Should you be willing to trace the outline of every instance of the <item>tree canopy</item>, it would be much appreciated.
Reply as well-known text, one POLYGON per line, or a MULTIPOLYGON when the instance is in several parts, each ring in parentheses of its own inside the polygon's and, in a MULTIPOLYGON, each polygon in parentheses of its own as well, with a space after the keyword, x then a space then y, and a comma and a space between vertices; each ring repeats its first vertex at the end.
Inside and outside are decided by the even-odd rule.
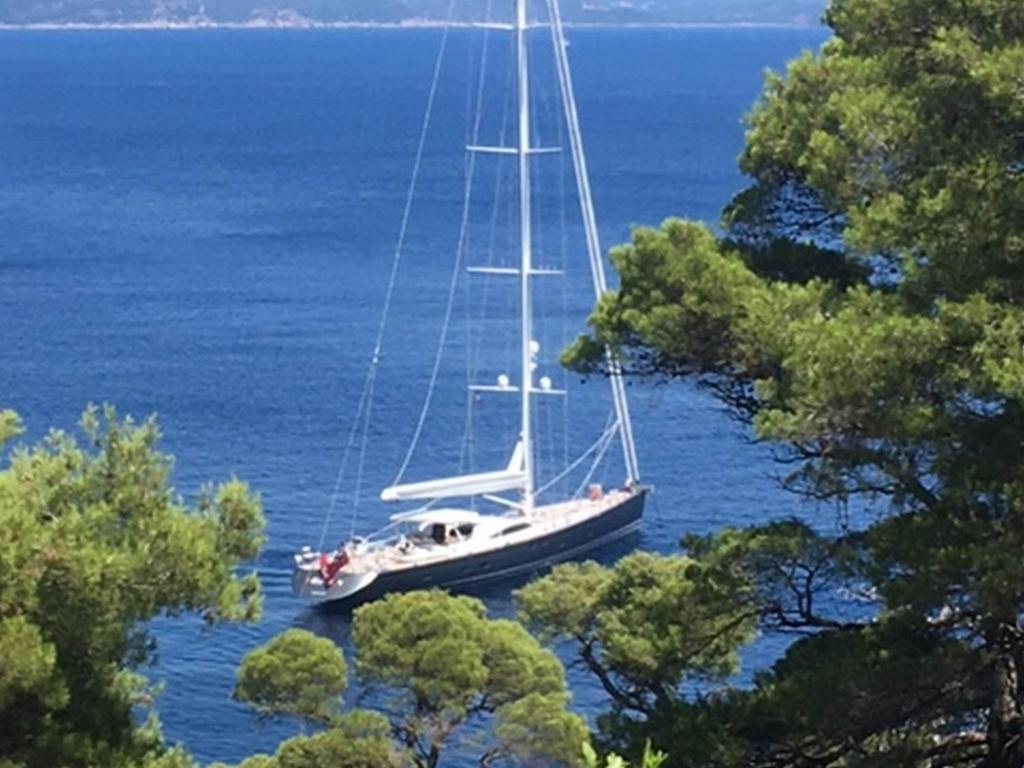
MULTIPOLYGON (((165 748, 154 718, 140 728, 132 712, 151 698, 146 681, 134 671, 152 655, 155 644, 144 623, 155 616, 197 613, 209 621, 253 619, 261 603, 255 574, 235 575, 242 564, 254 557, 262 543, 263 517, 259 500, 237 479, 204 490, 190 508, 169 487, 170 458, 156 450, 159 433, 153 419, 137 424, 108 410, 87 409, 81 420, 82 440, 55 430, 40 445, 15 447, 0 474, 0 709, 0 761, 12 766, 174 766, 188 764, 185 754, 165 748)), ((21 430, 16 415, 0 413, 0 442, 14 439, 21 430)))
MULTIPOLYGON (((262 544, 263 518, 259 499, 237 479, 202 489, 190 507, 170 487, 171 458, 157 450, 159 432, 153 418, 139 424, 114 412, 89 408, 81 418, 82 439, 56 430, 37 446, 15 446, 0 476, 0 763, 5 768, 67 766, 71 768, 196 768, 187 751, 166 745, 150 707, 156 690, 136 669, 153 657, 156 645, 146 626, 153 617, 196 613, 208 622, 250 620, 259 614, 260 597, 255 574, 238 575, 262 544)), ((582 766, 589 733, 583 721, 569 711, 562 664, 515 621, 488 618, 481 602, 436 591, 392 596, 356 611, 353 630, 357 674, 379 703, 377 711, 344 708, 342 698, 349 682, 346 661, 334 642, 294 628, 247 654, 239 667, 234 697, 251 705, 262 718, 285 714, 311 722, 316 729, 281 742, 273 755, 255 755, 240 764, 246 768, 398 768, 409 765, 435 768, 444 749, 457 740, 479 741, 479 765, 531 763, 582 766)), ((15 414, 0 411, 0 444, 16 439, 22 430, 15 414)))
POLYGON ((461 726, 491 720, 497 743, 481 756, 481 764, 534 755, 563 766, 580 763, 580 747, 589 737, 581 719, 565 710, 568 698, 562 666, 555 656, 512 620, 487 618, 482 602, 468 597, 453 597, 435 590, 388 596, 356 610, 353 629, 357 669, 364 682, 384 695, 393 730, 420 767, 436 767, 443 746, 461 726))
MULTIPOLYGON (((721 230, 679 220, 635 231, 632 242, 612 252, 620 287, 600 300, 591 318, 591 331, 565 352, 564 362, 583 372, 601 371, 607 342, 630 374, 691 379, 712 392, 761 439, 772 443, 787 468, 786 485, 799 494, 864 510, 840 535, 826 535, 793 523, 788 546, 755 530, 687 543, 689 557, 715 559, 735 545, 746 550, 743 567, 760 605, 758 624, 810 633, 748 692, 728 691, 694 700, 678 695, 671 724, 661 724, 662 740, 697 726, 721 737, 719 762, 770 765, 1024 765, 1024 627, 1024 524, 1024 5, 1017 0, 834 0, 825 16, 835 35, 818 54, 806 54, 769 79, 752 113, 741 165, 753 184, 726 207, 721 230), (791 550, 789 580, 769 578, 787 547, 791 550), (839 580, 847 586, 815 604, 814 589, 839 580)), ((602 669, 634 679, 632 669, 600 640, 602 669)))
MULTIPOLYGON (((297 735, 282 742, 273 755, 255 755, 241 762, 236 768, 405 768, 408 762, 392 743, 388 721, 382 714, 364 710, 354 710, 349 712, 335 714, 330 720, 329 727, 315 733, 297 735)), ((229 768, 219 762, 210 768, 229 768)), ((295 714, 286 710, 281 711, 287 714, 295 714)))
POLYGON ((269 715, 289 714, 315 721, 330 722, 337 712, 338 701, 348 685, 347 668, 344 658, 332 641, 299 629, 293 629, 280 634, 265 645, 249 652, 240 665, 233 697, 254 707, 258 712, 269 715))
POLYGON ((584 721, 565 709, 569 699, 560 662, 515 621, 487 618, 482 602, 434 590, 391 595, 355 610, 353 621, 356 672, 375 710, 344 710, 340 697, 347 685, 347 670, 341 651, 331 641, 294 628, 247 654, 239 669, 235 697, 254 706, 261 715, 280 714, 297 715, 327 728, 312 736, 298 736, 284 743, 273 756, 253 758, 261 768, 329 764, 337 768, 399 765, 409 761, 421 768, 435 768, 448 744, 489 727, 491 736, 480 743, 479 765, 520 762, 572 766, 583 764, 582 746, 590 740, 584 721))

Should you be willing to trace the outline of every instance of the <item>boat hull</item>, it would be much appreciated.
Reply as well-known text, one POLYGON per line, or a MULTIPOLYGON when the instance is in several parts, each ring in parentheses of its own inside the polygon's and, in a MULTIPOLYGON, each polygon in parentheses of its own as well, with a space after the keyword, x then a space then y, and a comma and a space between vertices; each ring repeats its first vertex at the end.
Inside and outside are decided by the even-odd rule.
POLYGON ((321 604, 333 606, 350 606, 373 600, 390 593, 439 587, 456 590, 545 568, 556 563, 577 558, 597 548, 613 542, 638 528, 642 516, 646 493, 639 491, 627 499, 596 516, 542 537, 495 550, 401 571, 384 572, 363 590, 337 598, 325 598, 321 604))

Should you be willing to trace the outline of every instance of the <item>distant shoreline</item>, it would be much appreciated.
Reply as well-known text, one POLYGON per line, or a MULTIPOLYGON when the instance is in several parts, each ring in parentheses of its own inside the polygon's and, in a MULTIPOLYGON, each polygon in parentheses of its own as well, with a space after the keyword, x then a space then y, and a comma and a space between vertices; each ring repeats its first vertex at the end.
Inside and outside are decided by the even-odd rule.
MULTIPOLYGON (((402 22, 284 22, 273 20, 258 20, 243 22, 181 22, 154 20, 150 21, 115 23, 38 23, 18 24, 0 23, 0 31, 193 31, 216 30, 322 30, 345 29, 442 29, 446 27, 464 29, 482 26, 469 22, 446 22, 426 20, 413 20, 402 22)), ((576 22, 564 24, 568 28, 639 29, 815 29, 821 25, 793 22, 576 22)))

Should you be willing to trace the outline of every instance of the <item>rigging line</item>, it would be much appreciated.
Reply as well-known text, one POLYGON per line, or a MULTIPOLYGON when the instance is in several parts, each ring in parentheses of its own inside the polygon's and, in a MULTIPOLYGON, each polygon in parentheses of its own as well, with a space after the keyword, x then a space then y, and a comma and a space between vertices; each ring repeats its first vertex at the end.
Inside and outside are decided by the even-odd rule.
MULTIPOLYGON (((568 295, 569 264, 568 255, 568 238, 566 208, 566 191, 565 186, 566 162, 564 153, 559 155, 559 225, 561 234, 559 256, 560 264, 563 274, 560 284, 560 305, 561 325, 560 342, 564 345, 569 344, 568 317, 569 310, 568 295)), ((563 451, 562 462, 563 466, 568 465, 570 452, 570 397, 566 396, 562 401, 562 445, 563 451)), ((564 391, 569 392, 569 376, 567 367, 560 365, 561 373, 561 386, 564 391)), ((567 493, 568 485, 563 483, 562 494, 567 493)), ((559 139, 563 138, 559 130, 559 139)))
POLYGON ((609 448, 614 440, 614 436, 616 432, 620 431, 622 425, 617 422, 615 429, 611 430, 598 454, 595 459, 588 473, 584 478, 573 497, 579 496, 590 482, 596 470, 600 467, 609 448))
MULTIPOLYGON (((398 270, 405 244, 415 191, 418 184, 426 144, 439 85, 441 70, 448 44, 450 25, 446 25, 443 31, 434 67, 412 173, 407 193, 401 224, 387 284, 384 303, 359 406, 355 416, 322 531, 319 547, 323 546, 340 490, 361 419, 367 426, 363 431, 357 480, 350 529, 354 532, 362 475, 364 469, 368 427, 375 391, 376 374, 379 366, 384 334, 396 283, 398 270)), ((455 0, 449 0, 448 19, 453 17, 455 0)))
MULTIPOLYGON (((394 293, 398 270, 408 231, 414 197, 418 183, 427 139, 440 79, 440 75, 449 37, 450 25, 445 25, 437 57, 434 65, 432 81, 428 97, 425 116, 419 137, 412 175, 410 181, 391 270, 389 277, 383 310, 374 348, 374 354, 371 365, 376 368, 379 364, 379 360, 387 318, 394 293)), ((455 0, 450 0, 448 14, 450 20, 454 8, 455 0)))
POLYGON ((361 495, 368 441, 369 431, 373 409, 376 382, 377 378, 377 368, 375 368, 369 380, 369 392, 363 425, 362 437, 352 502, 352 509, 350 521, 350 540, 355 534, 357 513, 361 495))
MULTIPOLYGON (((555 346, 562 340, 553 341, 555 324, 558 311, 554 297, 556 287, 565 287, 564 264, 557 264, 564 271, 557 283, 547 282, 534 288, 535 302, 535 336, 541 341, 542 351, 555 346)), ((558 146, 558 123, 550 88, 531 89, 535 108, 531 112, 533 126, 532 131, 537 146, 558 146)), ((536 415, 542 427, 538 426, 536 434, 544 439, 538 441, 538 469, 545 467, 548 461, 552 467, 565 466, 569 461, 565 458, 559 463, 555 432, 554 400, 549 399, 537 406, 536 415)), ((549 193, 544 193, 537 211, 534 233, 534 252, 544 256, 546 266, 556 266, 552 263, 561 231, 552 225, 558 221, 547 213, 551 208, 549 193)), ((556 189, 551 168, 555 163, 535 163, 533 171, 535 175, 534 189, 556 189)), ((533 40, 533 60, 539 62, 542 40, 533 40)), ((558 376, 547 368, 551 360, 547 356, 543 372, 558 376)), ((565 158, 560 151, 556 156, 560 162, 565 158)))
MULTIPOLYGON (((465 324, 465 368, 467 392, 466 399, 464 432, 460 446, 460 455, 458 469, 458 474, 464 474, 466 432, 472 420, 473 397, 469 392, 468 387, 472 383, 471 370, 471 346, 469 342, 471 325, 470 320, 471 281, 467 279, 464 283, 464 295, 463 300, 466 311, 465 324)), ((467 80, 466 97, 466 117, 465 136, 467 145, 472 144, 473 106, 473 84, 471 80, 467 80)), ((467 72, 474 71, 476 59, 474 47, 470 44, 467 48, 468 53, 467 72)), ((490 23, 490 1, 485 14, 485 22, 490 23)), ((472 249, 467 242, 467 250, 472 249)))
MULTIPOLYGON (((468 145, 471 139, 471 115, 473 110, 472 99, 473 88, 471 80, 467 80, 465 137, 468 145)), ((465 352, 465 363, 466 385, 469 386, 471 382, 470 374, 471 362, 468 342, 465 352)), ((475 56, 475 48, 471 45, 467 45, 468 52, 467 72, 472 72, 474 68, 475 56)), ((465 419, 464 424, 468 425, 471 415, 473 397, 467 392, 465 407, 465 419)), ((463 304, 467 312, 469 307, 471 282, 467 279, 464 283, 464 293, 463 304)), ((464 450, 460 445, 460 458, 458 468, 458 475, 463 474, 464 450)), ((470 326, 467 313, 465 320, 465 331, 468 335, 470 326)), ((489 23, 491 18, 485 15, 485 21, 489 23)), ((465 440, 465 432, 466 426, 464 426, 463 441, 465 440)))
MULTIPOLYGON (((575 169, 578 192, 587 240, 587 245, 596 297, 600 298, 607 291, 604 265, 595 218, 593 202, 588 175, 586 157, 580 132, 579 120, 575 102, 571 71, 568 62, 563 26, 557 0, 546 0, 552 22, 551 33, 557 61, 558 77, 575 169)), ((621 439, 628 483, 636 483, 639 479, 639 470, 636 450, 629 413, 629 405, 619 363, 609 350, 605 350, 614 405, 621 424, 621 439)))
POLYGON ((548 460, 552 466, 558 466, 556 457, 557 453, 554 432, 554 419, 552 412, 556 405, 552 398, 548 398, 548 402, 542 404, 541 409, 545 421, 545 425, 547 440, 548 460))
MULTIPOLYGON (((472 194, 476 162, 476 152, 468 154, 459 237, 448 293, 448 300, 434 363, 427 392, 409 448, 392 484, 396 485, 400 483, 411 461, 419 442, 433 398, 444 354, 444 349, 449 333, 460 273, 468 237, 472 194)), ((483 93, 486 80, 486 68, 489 50, 490 30, 485 30, 484 44, 481 56, 481 68, 477 92, 477 108, 473 130, 472 144, 478 143, 483 112, 482 105, 483 93)))
POLYGON ((469 463, 471 475, 473 446, 472 448, 474 411, 476 396, 467 389, 473 380, 472 337, 472 280, 465 280, 465 327, 466 349, 465 369, 467 390, 464 429, 460 447, 459 474, 463 474, 469 463))
POLYGON ((343 481, 350 457, 355 444, 358 427, 361 422, 368 395, 370 380, 368 376, 363 387, 356 413, 351 427, 339 470, 336 477, 327 512, 322 528, 317 549, 322 550, 337 503, 343 481))
MULTIPOLYGON (((569 313, 568 286, 570 275, 568 222, 566 207, 566 174, 567 170, 566 153, 561 151, 558 156, 558 223, 560 235, 559 240, 559 265, 562 271, 560 283, 560 345, 567 345, 570 341, 569 337, 568 318, 569 313)), ((568 394, 562 400, 562 466, 569 466, 571 446, 570 414, 571 398, 568 394)), ((554 143, 558 146, 568 146, 567 127, 564 123, 564 113, 560 114, 556 98, 552 108, 554 112, 554 143)), ((570 390, 568 368, 559 364, 560 371, 561 387, 567 394, 570 390)), ((552 44, 551 52, 553 69, 557 72, 558 53, 552 44)), ((560 491, 563 496, 568 495, 568 479, 564 477, 560 491)), ((550 25, 554 23, 548 7, 548 19, 550 25)))
MULTIPOLYGON (((459 470, 460 474, 468 467, 469 474, 474 471, 475 439, 474 441, 475 395, 469 393, 468 387, 473 383, 477 375, 478 357, 473 330, 472 280, 467 279, 465 283, 466 365, 467 405, 463 436, 460 448, 459 470)), ((487 22, 492 22, 493 0, 488 0, 485 16, 487 22)), ((485 306, 491 279, 488 275, 484 282, 483 301, 485 306)), ((504 145, 504 128, 503 126, 498 146, 504 145)), ((501 165, 505 160, 499 157, 498 161, 499 179, 501 165)), ((481 76, 485 76, 486 66, 482 61, 481 76)), ((496 188, 495 195, 496 201, 498 192, 496 188)), ((478 104, 478 111, 483 105, 478 104)), ((491 237, 493 240, 493 224, 491 237)))
POLYGON ((472 281, 467 279, 464 283, 465 329, 465 372, 467 389, 464 428, 460 449, 459 468, 459 474, 463 474, 466 468, 467 459, 471 462, 471 450, 470 445, 472 437, 475 399, 475 394, 467 390, 473 380, 472 339, 472 281))
MULTIPOLYGON (((497 161, 497 166, 494 181, 494 191, 489 226, 486 265, 495 266, 494 256, 497 234, 501 195, 507 158, 500 156, 497 161)), ((484 340, 492 336, 479 329, 474 336, 471 327, 467 335, 467 344, 471 358, 468 384, 475 380, 480 370, 480 361, 484 340)), ((502 107, 502 116, 500 125, 498 146, 504 145, 508 132, 510 112, 512 69, 506 68, 506 86, 503 90, 506 94, 502 107)), ((474 465, 475 451, 474 426, 471 420, 466 426, 460 460, 460 465, 467 457, 471 472, 474 465)), ((477 328, 482 329, 488 316, 487 305, 493 283, 491 275, 484 278, 479 314, 476 324, 477 328)), ((467 309, 468 322, 472 323, 474 312, 471 305, 467 309)), ((467 287, 472 283, 467 280, 467 287)), ((498 313, 499 317, 505 313, 498 313)))
MULTIPOLYGON (((514 163, 501 160, 499 167, 499 174, 495 179, 495 195, 488 246, 488 264, 496 265, 496 244, 506 253, 514 248, 512 223, 515 219, 517 207, 516 196, 510 192, 515 186, 515 174, 514 163), (504 243, 498 244, 497 237, 499 218, 502 213, 504 224, 504 243), (507 194, 502 195, 503 187, 507 194)), ((512 114, 515 98, 515 66, 506 66, 506 73, 500 137, 503 145, 511 132, 512 114)), ((503 333, 500 363, 504 372, 510 372, 514 368, 513 334, 503 333)), ((501 290, 503 305, 495 317, 514 317, 515 310, 512 292, 501 290)), ((476 355, 479 362, 481 352, 488 335, 481 333, 477 338, 476 355)), ((509 58, 515 60, 515 38, 509 37, 509 58)), ((482 302, 480 309, 481 322, 487 318, 487 304, 482 302)), ((485 288, 492 286, 493 282, 489 279, 485 284, 485 288)))
POLYGON ((610 415, 603 432, 593 444, 570 465, 567 466, 560 474, 553 478, 544 486, 538 492, 538 494, 545 492, 550 489, 570 475, 576 469, 596 450, 604 443, 613 439, 618 428, 618 423, 614 421, 614 415, 610 415))
MULTIPOLYGON (((507 168, 509 164, 505 157, 500 157, 494 182, 494 194, 489 226, 487 253, 487 265, 496 267, 495 258, 495 253, 499 215, 501 207, 501 194, 507 168)), ((506 70, 505 89, 506 96, 502 104, 502 113, 501 126, 499 132, 499 145, 504 145, 508 136, 513 92, 512 81, 514 72, 510 66, 506 70)), ((487 318, 486 301, 493 280, 489 276, 484 283, 485 292, 480 311, 480 322, 487 318)), ((478 361, 486 335, 481 332, 477 340, 474 358, 478 361)))
MULTIPOLYGON (((488 307, 495 281, 491 276, 484 277, 478 311, 471 306, 467 310, 467 316, 472 324, 475 317, 475 332, 470 328, 467 338, 471 351, 471 381, 475 381, 481 370, 482 351, 486 340, 493 340, 493 331, 484 332, 486 321, 490 318, 503 317, 511 312, 488 312, 488 307)), ((495 255, 498 248, 499 215, 503 212, 503 202, 506 206, 505 219, 513 219, 513 196, 505 196, 508 201, 503 201, 503 191, 506 185, 509 162, 507 156, 498 156, 493 183, 492 203, 489 219, 485 264, 489 266, 498 266, 495 255)), ((512 85, 515 73, 514 67, 506 66, 502 92, 498 146, 504 146, 510 129, 511 113, 515 90, 512 85)), ((471 420, 466 426, 462 451, 471 469, 475 466, 476 452, 475 425, 471 420)), ((501 332, 500 336, 505 342, 501 349, 505 371, 511 370, 512 336, 501 332)), ((509 58, 515 57, 515 38, 509 35, 509 58)), ((498 291, 503 297, 503 309, 509 309, 510 295, 503 291, 498 291)), ((508 242, 501 244, 501 250, 506 250, 509 246, 508 242)))

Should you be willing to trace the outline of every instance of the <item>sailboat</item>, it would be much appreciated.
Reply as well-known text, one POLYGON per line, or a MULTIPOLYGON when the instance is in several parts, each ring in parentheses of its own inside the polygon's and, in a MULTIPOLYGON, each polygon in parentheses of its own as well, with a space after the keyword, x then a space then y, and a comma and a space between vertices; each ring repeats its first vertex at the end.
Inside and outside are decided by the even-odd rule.
MULTIPOLYGON (((514 36, 516 129, 513 146, 469 146, 466 151, 514 156, 519 261, 515 266, 475 270, 518 283, 518 376, 500 375, 495 385, 470 385, 471 393, 496 393, 518 399, 518 434, 505 465, 488 471, 390 485, 379 494, 384 503, 416 503, 413 509, 394 513, 385 528, 368 537, 353 536, 331 551, 304 547, 294 555, 293 589, 298 596, 320 603, 359 603, 392 592, 435 587, 459 589, 485 581, 533 571, 580 556, 635 531, 640 525, 647 490, 641 483, 623 376, 610 350, 606 359, 612 407, 609 425, 597 443, 566 472, 600 447, 600 455, 618 438, 626 477, 615 489, 590 482, 568 498, 544 498, 538 480, 534 408, 538 398, 564 395, 547 376, 537 376, 539 345, 534 337, 534 281, 551 273, 535 266, 533 237, 534 193, 531 183, 531 157, 547 150, 535 146, 531 130, 531 90, 528 32, 538 25, 528 18, 527 0, 514 0, 513 22, 485 26, 505 30, 514 36), (477 510, 486 501, 492 512, 477 510)), ((607 291, 606 278, 558 0, 545 0, 554 53, 554 70, 559 90, 594 294, 599 297, 607 291)))

